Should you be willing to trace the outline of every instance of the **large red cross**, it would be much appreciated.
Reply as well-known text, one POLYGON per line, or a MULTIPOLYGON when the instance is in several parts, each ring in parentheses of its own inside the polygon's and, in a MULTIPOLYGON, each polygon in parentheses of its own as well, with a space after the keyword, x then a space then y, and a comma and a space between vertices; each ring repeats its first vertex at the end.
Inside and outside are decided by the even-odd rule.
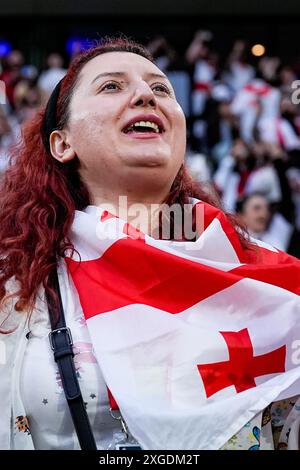
POLYGON ((206 392, 207 398, 219 391, 227 387, 234 385, 237 393, 256 386, 255 377, 276 373, 285 372, 286 345, 281 347, 268 353, 256 356, 253 356, 253 349, 248 330, 246 328, 237 332, 220 332, 224 338, 229 351, 229 360, 222 362, 197 365, 199 371, 201 375, 206 392))

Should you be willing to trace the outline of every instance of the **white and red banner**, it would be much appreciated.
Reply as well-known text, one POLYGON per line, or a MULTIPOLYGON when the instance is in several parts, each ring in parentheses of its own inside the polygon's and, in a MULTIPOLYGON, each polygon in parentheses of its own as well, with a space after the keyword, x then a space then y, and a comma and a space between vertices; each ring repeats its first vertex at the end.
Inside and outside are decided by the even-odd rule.
POLYGON ((300 261, 260 242, 258 260, 249 262, 236 233, 222 212, 206 203, 198 202, 196 208, 204 213, 203 230, 196 242, 182 242, 157 240, 136 230, 127 223, 95 206, 88 206, 84 212, 76 211, 70 239, 80 254, 81 261, 76 253, 66 260, 73 281, 76 287, 92 340, 95 354, 107 384, 119 406, 131 432, 144 449, 218 449, 253 417, 272 401, 300 394, 300 261))

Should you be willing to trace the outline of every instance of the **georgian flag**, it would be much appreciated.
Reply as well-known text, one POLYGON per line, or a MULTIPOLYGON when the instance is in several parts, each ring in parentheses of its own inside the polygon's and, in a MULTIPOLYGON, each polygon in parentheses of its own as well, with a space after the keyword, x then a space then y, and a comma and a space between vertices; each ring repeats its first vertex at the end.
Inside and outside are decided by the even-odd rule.
POLYGON ((138 231, 122 220, 95 206, 88 206, 83 212, 76 211, 71 233, 71 239, 81 258, 75 253, 66 262, 86 319, 97 360, 101 368, 107 385, 115 398, 132 434, 144 449, 219 449, 251 419, 273 401, 300 394, 300 261, 257 240, 259 261, 247 262, 237 234, 221 211, 201 201, 194 206, 204 214, 204 224, 202 232, 196 242, 180 242, 155 239, 138 231))

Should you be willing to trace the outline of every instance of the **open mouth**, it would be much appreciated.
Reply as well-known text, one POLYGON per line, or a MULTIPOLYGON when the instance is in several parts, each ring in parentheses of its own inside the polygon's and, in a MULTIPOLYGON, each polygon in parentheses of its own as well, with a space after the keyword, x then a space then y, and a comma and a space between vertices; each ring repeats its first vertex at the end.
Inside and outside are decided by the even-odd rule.
POLYGON ((164 131, 163 127, 156 123, 152 121, 144 121, 140 120, 142 121, 137 121, 124 128, 122 131, 126 134, 135 133, 149 133, 160 134, 164 132, 164 131))

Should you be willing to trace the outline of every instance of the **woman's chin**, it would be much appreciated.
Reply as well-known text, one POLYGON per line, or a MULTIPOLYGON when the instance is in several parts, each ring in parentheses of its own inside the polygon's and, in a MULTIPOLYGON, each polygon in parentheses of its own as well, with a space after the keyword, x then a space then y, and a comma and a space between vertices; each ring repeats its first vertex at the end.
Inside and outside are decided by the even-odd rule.
POLYGON ((171 162, 171 157, 165 153, 153 153, 142 151, 142 152, 128 156, 127 161, 128 166, 132 166, 149 168, 166 166, 171 162))
POLYGON ((170 185, 170 183, 174 178, 174 171, 176 174, 176 170, 170 165, 168 167, 166 160, 160 159, 149 159, 146 162, 141 160, 133 162, 127 166, 126 170, 122 174, 122 181, 131 188, 139 188, 142 192, 144 194, 148 192, 149 194, 155 191, 159 191, 163 188, 170 185))

